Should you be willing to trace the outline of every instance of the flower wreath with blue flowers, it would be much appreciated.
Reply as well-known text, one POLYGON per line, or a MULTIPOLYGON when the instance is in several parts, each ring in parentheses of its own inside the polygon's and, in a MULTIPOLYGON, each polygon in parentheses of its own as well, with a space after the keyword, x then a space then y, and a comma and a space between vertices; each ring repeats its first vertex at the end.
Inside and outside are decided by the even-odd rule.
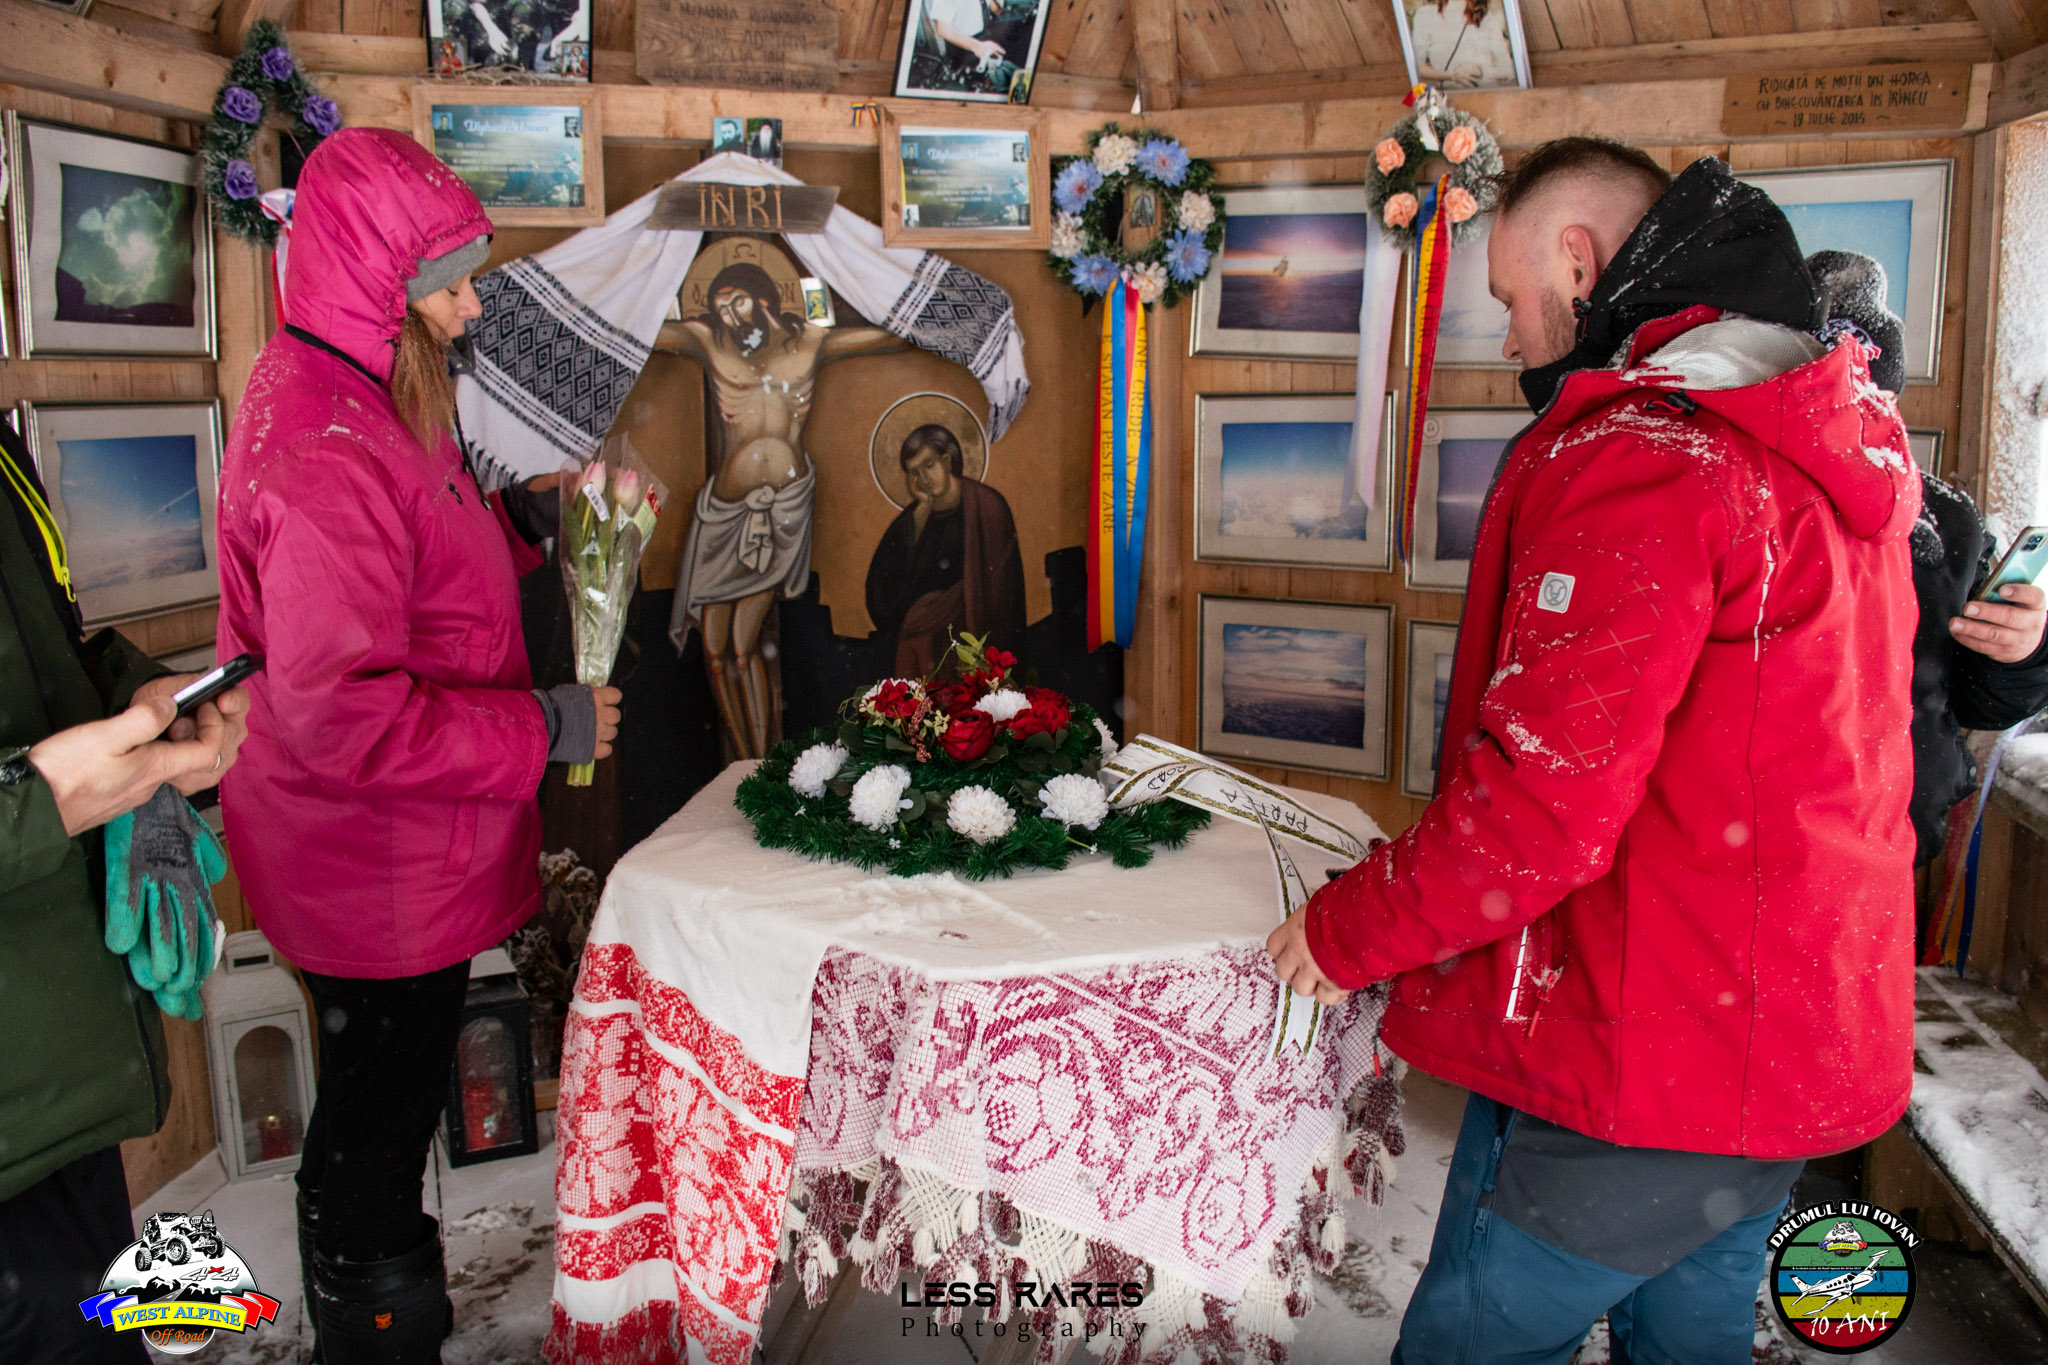
POLYGON ((304 155, 342 124, 336 103, 319 94, 289 51, 284 32, 271 20, 254 23, 216 99, 213 114, 202 136, 203 179, 218 223, 238 239, 274 247, 279 225, 263 213, 258 201, 260 188, 250 157, 256 135, 273 108, 294 119, 289 134, 304 155))
POLYGON ((1048 262, 1069 286, 1087 298, 1105 296, 1121 277, 1144 303, 1172 305, 1204 279, 1224 242, 1224 199, 1212 191, 1216 172, 1209 161, 1191 158, 1180 142, 1143 128, 1124 131, 1113 121, 1087 137, 1087 155, 1055 158, 1053 197, 1056 211, 1048 262), (1125 251, 1122 242, 1127 191, 1140 187, 1153 190, 1154 234, 1143 248, 1125 251))

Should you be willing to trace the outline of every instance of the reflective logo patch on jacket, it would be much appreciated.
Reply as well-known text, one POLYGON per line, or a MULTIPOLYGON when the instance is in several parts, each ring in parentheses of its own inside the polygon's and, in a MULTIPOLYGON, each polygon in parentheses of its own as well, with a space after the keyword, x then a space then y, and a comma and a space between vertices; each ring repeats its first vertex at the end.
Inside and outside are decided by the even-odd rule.
POLYGON ((1544 610, 1557 613, 1568 611, 1576 581, 1574 576, 1557 572, 1549 572, 1544 575, 1537 596, 1537 605, 1544 610))

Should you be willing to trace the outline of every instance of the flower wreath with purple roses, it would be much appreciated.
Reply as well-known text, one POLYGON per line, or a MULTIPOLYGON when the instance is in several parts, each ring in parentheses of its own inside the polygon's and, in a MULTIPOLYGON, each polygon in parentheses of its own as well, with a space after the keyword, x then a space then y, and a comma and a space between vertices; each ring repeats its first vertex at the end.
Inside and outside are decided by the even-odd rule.
POLYGON ((1104 296, 1122 277, 1145 305, 1158 301, 1170 307, 1205 278, 1222 246, 1224 231, 1224 199, 1212 191, 1216 173, 1209 161, 1191 158, 1180 142, 1144 128, 1124 131, 1111 122, 1087 137, 1087 155, 1055 158, 1053 198, 1055 211, 1048 262, 1067 284, 1085 297, 1104 296), (1127 192, 1140 187, 1153 191, 1154 235, 1141 249, 1125 251, 1121 240, 1127 192))
POLYGON ((256 135, 272 109, 293 118, 289 134, 302 156, 341 126, 340 112, 333 101, 319 94, 290 52, 282 29, 267 19, 252 26, 242 49, 230 68, 201 141, 204 181, 217 221, 230 233, 243 240, 274 247, 279 226, 262 212, 257 200, 261 190, 251 159, 256 135))

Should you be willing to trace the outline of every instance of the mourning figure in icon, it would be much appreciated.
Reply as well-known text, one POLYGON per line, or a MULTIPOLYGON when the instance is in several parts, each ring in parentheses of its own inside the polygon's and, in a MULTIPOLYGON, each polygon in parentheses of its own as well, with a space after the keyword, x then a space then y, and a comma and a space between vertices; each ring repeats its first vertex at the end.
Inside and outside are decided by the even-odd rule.
POLYGON ((901 678, 931 675, 948 656, 953 631, 973 632, 1014 651, 1021 643, 1025 622, 1024 577, 1015 523, 1002 494, 966 473, 962 442, 948 426, 932 423, 917 427, 904 438, 897 456, 910 500, 886 531, 871 560, 866 583, 866 606, 878 632, 893 639, 893 673, 901 678))
POLYGON ((879 327, 823 327, 783 307, 780 288, 766 269, 750 261, 733 261, 718 272, 705 292, 706 313, 664 325, 657 346, 698 359, 716 395, 716 472, 699 491, 680 569, 670 632, 680 648, 693 629, 702 629, 713 693, 737 755, 759 758, 769 746, 777 705, 759 645, 763 625, 777 597, 801 595, 809 579, 816 475, 802 439, 820 368, 837 358, 902 350, 904 343, 879 327))

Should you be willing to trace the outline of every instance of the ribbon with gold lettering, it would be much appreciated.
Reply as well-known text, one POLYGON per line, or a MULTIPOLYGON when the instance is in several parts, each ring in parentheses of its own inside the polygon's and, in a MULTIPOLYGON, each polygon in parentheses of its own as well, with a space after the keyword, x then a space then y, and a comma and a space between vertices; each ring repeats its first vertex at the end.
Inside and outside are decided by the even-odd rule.
POLYGON ((1147 505, 1151 434, 1145 309, 1128 283, 1119 279, 1105 301, 1101 345, 1091 533, 1087 540, 1089 580, 1087 638, 1090 650, 1110 641, 1127 648, 1134 628, 1147 505))
POLYGON ((1406 427, 1403 448, 1403 487, 1396 501, 1397 523, 1395 541, 1404 564, 1410 560, 1423 436, 1452 242, 1450 220, 1440 208, 1451 177, 1447 174, 1439 177, 1434 187, 1423 192, 1417 217, 1417 238, 1411 257, 1411 314, 1407 353, 1406 427))

